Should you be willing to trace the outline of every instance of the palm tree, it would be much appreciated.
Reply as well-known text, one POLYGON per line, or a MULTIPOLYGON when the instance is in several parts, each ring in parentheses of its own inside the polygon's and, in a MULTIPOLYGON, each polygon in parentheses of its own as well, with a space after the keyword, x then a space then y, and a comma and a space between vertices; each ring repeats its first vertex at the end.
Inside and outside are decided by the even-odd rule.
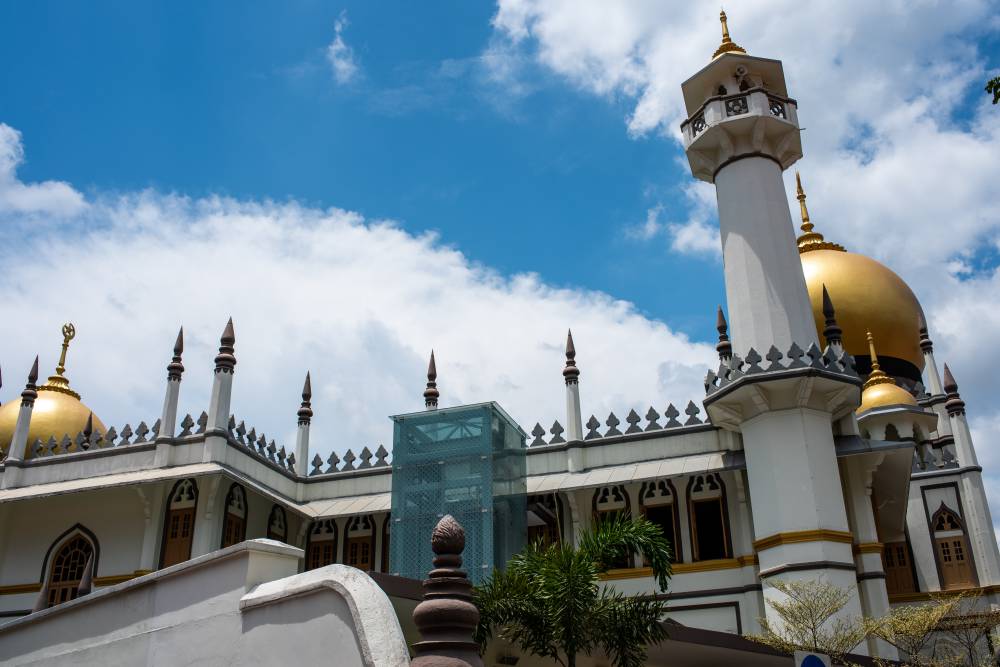
POLYGON ((600 575, 610 569, 609 565, 638 552, 648 561, 660 593, 666 591, 671 573, 671 546, 659 527, 644 518, 630 519, 618 516, 597 524, 594 530, 583 534, 578 547, 559 543, 547 545, 535 542, 513 557, 503 571, 497 570, 474 590, 474 600, 482 615, 475 637, 483 649, 494 636, 517 644, 525 652, 548 658, 565 667, 575 667, 577 655, 600 649, 619 667, 640 667, 645 661, 647 645, 661 642, 667 635, 661 621, 666 610, 666 602, 653 596, 631 597, 600 583, 600 575))

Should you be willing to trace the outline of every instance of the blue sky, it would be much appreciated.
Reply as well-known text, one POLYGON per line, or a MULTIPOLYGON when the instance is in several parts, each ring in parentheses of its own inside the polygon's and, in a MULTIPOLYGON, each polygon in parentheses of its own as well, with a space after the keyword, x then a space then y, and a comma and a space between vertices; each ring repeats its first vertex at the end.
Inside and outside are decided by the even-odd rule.
POLYGON ((688 180, 677 143, 663 136, 630 137, 624 121, 630 110, 628 100, 599 100, 535 66, 528 74, 523 93, 513 94, 488 79, 480 57, 494 37, 490 20, 497 9, 486 3, 363 3, 242 3, 236 12, 232 3, 31 3, 8 3, 0 9, 0 20, 12 29, 0 44, 2 61, 17 64, 0 71, 1 89, 18 93, 0 98, 0 119, 22 132, 29 156, 18 173, 25 180, 63 179, 83 191, 131 191, 147 188, 196 196, 219 193, 239 198, 293 199, 321 207, 335 206, 397 221, 408 231, 434 230, 469 257, 507 274, 533 270, 549 283, 601 290, 636 303, 643 312, 697 338, 712 338, 715 307, 724 292, 717 263, 666 251, 662 241, 626 237, 622 231, 645 220, 649 208, 662 205, 662 218, 685 218, 681 188, 688 180), (325 52, 338 18, 347 18, 342 37, 352 50, 359 69, 353 79, 341 85, 332 76, 325 52))

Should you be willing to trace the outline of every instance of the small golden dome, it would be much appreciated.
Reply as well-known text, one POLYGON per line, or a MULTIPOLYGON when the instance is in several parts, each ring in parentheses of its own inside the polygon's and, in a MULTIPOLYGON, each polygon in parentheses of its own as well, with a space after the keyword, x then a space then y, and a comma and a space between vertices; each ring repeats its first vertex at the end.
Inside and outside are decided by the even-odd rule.
MULTIPOLYGON (((38 387, 38 395, 33 407, 24 459, 31 458, 31 446, 38 438, 45 442, 52 436, 58 441, 67 434, 71 439, 86 428, 88 419, 92 416, 92 428, 104 434, 107 430, 104 424, 80 399, 80 395, 70 388, 68 379, 64 375, 66 354, 70 340, 75 336, 75 330, 70 323, 63 327, 64 340, 62 351, 55 375, 49 377, 46 383, 38 387)), ((0 446, 6 452, 13 437, 21 402, 19 396, 0 406, 0 446)))
POLYGON ((873 336, 869 330, 866 335, 872 364, 872 371, 863 388, 861 406, 855 411, 858 415, 874 408, 903 405, 917 407, 917 402, 913 395, 904 389, 898 386, 894 380, 880 369, 878 358, 875 351, 873 336))
POLYGON ((845 251, 842 246, 825 240, 822 234, 814 231, 805 204, 805 196, 799 181, 797 189, 803 223, 798 241, 801 262, 817 330, 822 333, 825 322, 823 311, 823 289, 825 285, 835 308, 837 323, 843 331, 843 344, 847 352, 857 358, 861 371, 869 364, 866 331, 870 330, 879 342, 884 367, 892 374, 918 382, 925 362, 918 340, 923 313, 918 300, 906 283, 888 267, 866 256, 845 251))

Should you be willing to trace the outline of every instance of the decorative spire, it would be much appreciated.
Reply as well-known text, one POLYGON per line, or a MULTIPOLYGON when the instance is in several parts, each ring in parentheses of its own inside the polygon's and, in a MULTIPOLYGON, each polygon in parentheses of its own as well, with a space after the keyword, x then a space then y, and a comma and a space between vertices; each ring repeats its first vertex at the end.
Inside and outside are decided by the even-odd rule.
POLYGON ((450 514, 439 521, 432 534, 431 544, 434 554, 433 567, 424 583, 424 599, 414 608, 413 619, 423 640, 412 645, 416 655, 411 667, 441 667, 445 665, 479 667, 483 665, 473 633, 479 621, 480 613, 472 601, 472 585, 461 567, 465 541, 464 529, 450 514))
POLYGON ((919 318, 919 343, 924 354, 929 354, 933 352, 933 344, 928 333, 928 328, 924 314, 921 311, 919 318))
POLYGON ((312 394, 311 387, 311 380, 310 373, 307 371, 302 392, 302 401, 299 409, 297 413, 299 425, 309 425, 313 412, 311 408, 311 398, 312 394))
POLYGON ((720 360, 725 363, 731 360, 732 356, 732 346, 728 334, 728 325, 721 305, 719 305, 717 311, 717 319, 716 328, 719 334, 718 343, 716 347, 720 360))
POLYGON ((237 360, 234 355, 235 336, 232 318, 230 317, 220 339, 219 353, 215 359, 215 373, 222 372, 232 373, 237 360))
POLYGON ((727 23, 727 17, 724 11, 720 11, 720 19, 722 31, 722 42, 713 55, 713 59, 725 53, 739 53, 746 54, 745 49, 733 42, 730 36, 727 23))
POLYGON ((566 357, 566 365, 563 370, 564 381, 568 385, 573 384, 577 384, 580 373, 575 361, 576 352, 571 330, 568 330, 565 353, 566 357))
POLYGON ((796 172, 796 196, 800 205, 800 214, 802 222, 800 228, 803 233, 798 237, 797 242, 800 254, 808 251, 826 249, 844 251, 844 247, 836 243, 825 241, 824 236, 817 232, 813 231, 814 226, 810 219, 806 203, 806 195, 803 189, 799 172, 796 172))
POLYGON ((825 320, 825 324, 823 332, 827 345, 842 344, 842 330, 837 324, 834 307, 825 284, 825 282, 822 287, 822 308, 825 320))
POLYGON ((181 327, 177 336, 173 350, 173 354, 172 361, 167 365, 168 376, 168 380, 176 381, 180 381, 184 368, 181 357, 183 352, 183 327, 181 327))
POLYGON ((37 354, 31 367, 25 388, 22 392, 22 407, 27 406, 33 406, 34 402, 37 397, 36 384, 38 377, 38 373, 39 359, 37 354))
POLYGON ((867 336, 870 352, 872 370, 862 389, 866 390, 874 386, 884 384, 896 384, 894 379, 881 370, 876 353, 873 335, 868 330, 867 336))
POLYGON ((946 362, 944 365, 944 390, 948 398, 945 405, 949 415, 954 416, 964 414, 965 405, 959 394, 957 383, 946 362))
POLYGON ((425 401, 425 407, 428 409, 436 409, 438 406, 438 401, 440 394, 437 388, 436 380, 437 376, 435 356, 432 349, 428 367, 426 388, 423 394, 425 401))
POLYGON ((89 440, 90 436, 92 435, 94 430, 93 423, 93 414, 94 413, 90 412, 87 419, 83 432, 84 437, 89 440))
POLYGON ((72 323, 65 323, 62 328, 63 340, 61 352, 58 364, 55 370, 55 374, 49 377, 46 382, 38 389, 45 391, 55 391, 67 394, 75 398, 79 399, 80 395, 71 389, 69 381, 64 375, 66 369, 65 364, 70 341, 74 339, 76 334, 75 328, 72 323))

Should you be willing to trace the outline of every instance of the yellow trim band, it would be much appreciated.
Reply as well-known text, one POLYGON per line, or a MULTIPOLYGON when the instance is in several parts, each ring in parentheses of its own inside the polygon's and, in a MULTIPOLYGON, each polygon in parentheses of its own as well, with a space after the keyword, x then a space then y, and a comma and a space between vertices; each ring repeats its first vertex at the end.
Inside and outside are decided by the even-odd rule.
POLYGON ((823 529, 779 533, 754 541, 753 546, 757 552, 787 544, 814 542, 830 542, 852 544, 854 540, 853 535, 849 532, 823 529))
MULTIPOLYGON (((735 558, 706 560, 690 563, 677 563, 671 565, 672 574, 685 574, 741 568, 756 564, 758 558, 754 555, 746 555, 735 558)), ((613 580, 652 577, 652 569, 648 567, 612 569, 599 576, 603 580, 613 580)))
POLYGON ((35 583, 29 584, 19 584, 3 586, 0 586, 0 595, 6 595, 32 593, 38 593, 41 589, 41 584, 35 583))
POLYGON ((855 544, 852 551, 856 554, 882 554, 884 550, 884 544, 880 543, 864 543, 860 544, 855 544))
MULTIPOLYGON (((125 582, 152 572, 151 570, 137 570, 130 574, 114 575, 94 578, 93 583, 97 586, 109 586, 125 582)), ((30 583, 26 584, 17 584, 0 586, 0 595, 11 595, 31 593, 38 593, 42 588, 42 584, 38 583, 30 583)))

